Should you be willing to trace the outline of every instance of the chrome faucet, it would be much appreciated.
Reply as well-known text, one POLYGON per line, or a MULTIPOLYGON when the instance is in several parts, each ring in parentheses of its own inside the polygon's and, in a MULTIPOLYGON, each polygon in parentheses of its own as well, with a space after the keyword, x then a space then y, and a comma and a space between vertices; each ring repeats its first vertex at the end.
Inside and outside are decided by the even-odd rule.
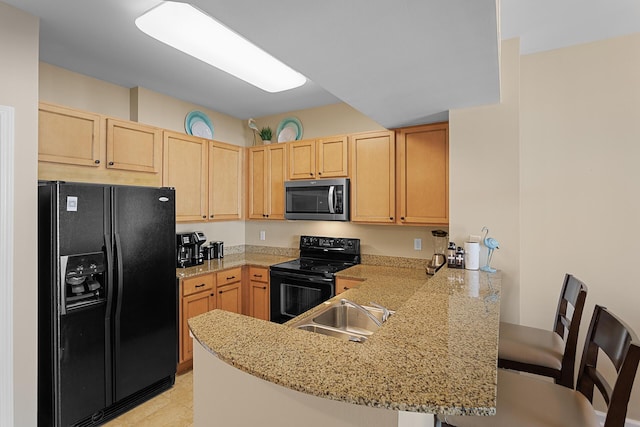
POLYGON ((390 311, 385 307, 374 302, 370 302, 370 305, 379 309, 382 310, 383 314, 382 318, 382 322, 386 322, 390 315, 390 311))
POLYGON ((382 322, 377 318, 369 311, 359 304, 356 303, 350 300, 344 299, 344 298, 340 300, 341 305, 349 304, 351 305, 359 311, 368 316, 378 327, 382 327, 382 322))

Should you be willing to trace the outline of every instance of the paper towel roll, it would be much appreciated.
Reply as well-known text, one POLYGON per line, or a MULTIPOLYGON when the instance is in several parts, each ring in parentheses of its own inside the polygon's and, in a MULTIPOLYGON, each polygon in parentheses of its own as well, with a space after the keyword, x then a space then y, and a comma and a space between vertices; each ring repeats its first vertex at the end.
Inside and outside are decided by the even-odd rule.
POLYGON ((470 270, 479 270, 479 261, 480 247, 479 242, 464 242, 465 258, 465 269, 470 270))

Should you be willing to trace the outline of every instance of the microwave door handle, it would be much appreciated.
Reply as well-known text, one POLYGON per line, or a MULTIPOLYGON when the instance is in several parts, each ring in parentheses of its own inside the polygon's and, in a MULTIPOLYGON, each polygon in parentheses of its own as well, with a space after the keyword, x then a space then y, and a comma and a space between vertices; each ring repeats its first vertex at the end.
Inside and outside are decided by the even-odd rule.
POLYGON ((335 214, 335 201, 334 199, 335 187, 336 186, 333 185, 329 186, 328 199, 329 212, 332 214, 335 214))

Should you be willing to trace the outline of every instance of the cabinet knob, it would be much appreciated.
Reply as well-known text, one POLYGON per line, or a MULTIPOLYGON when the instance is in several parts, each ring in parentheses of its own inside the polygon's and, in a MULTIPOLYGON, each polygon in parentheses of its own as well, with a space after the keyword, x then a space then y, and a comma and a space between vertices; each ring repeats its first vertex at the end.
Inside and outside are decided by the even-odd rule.
POLYGON ((95 160, 94 163, 96 164, 100 164, 100 160, 98 159, 99 160, 95 160))
POLYGON ((114 166, 114 162, 109 162, 108 164, 112 166, 113 164, 114 166))
POLYGON ((265 286, 263 286, 262 289, 265 290, 268 288, 265 286))
POLYGON ((318 175, 321 175, 323 173, 319 172, 318 171, 318 175))
POLYGON ((210 214, 210 218, 214 218, 214 217, 213 213, 211 216, 210 214))
POLYGON ((390 217, 390 220, 393 220, 394 218, 395 217, 390 217))
POLYGON ((401 217, 400 219, 404 221, 405 219, 405 217, 401 217))
POLYGON ((206 215, 203 215, 202 218, 206 219, 206 215))
POLYGON ((310 173, 310 176, 313 176, 313 173, 310 173))
POLYGON ((224 291, 219 291, 219 294, 222 294, 223 292, 224 291))

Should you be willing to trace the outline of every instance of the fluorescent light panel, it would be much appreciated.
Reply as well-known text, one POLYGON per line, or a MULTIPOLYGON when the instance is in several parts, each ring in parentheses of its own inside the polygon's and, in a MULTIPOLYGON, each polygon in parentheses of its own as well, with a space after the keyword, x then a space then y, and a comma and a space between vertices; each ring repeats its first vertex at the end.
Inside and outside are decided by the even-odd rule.
POLYGON ((280 92, 298 87, 306 83, 306 77, 292 69, 190 4, 166 1, 137 18, 135 24, 143 32, 160 41, 241 79, 268 92, 280 92))

